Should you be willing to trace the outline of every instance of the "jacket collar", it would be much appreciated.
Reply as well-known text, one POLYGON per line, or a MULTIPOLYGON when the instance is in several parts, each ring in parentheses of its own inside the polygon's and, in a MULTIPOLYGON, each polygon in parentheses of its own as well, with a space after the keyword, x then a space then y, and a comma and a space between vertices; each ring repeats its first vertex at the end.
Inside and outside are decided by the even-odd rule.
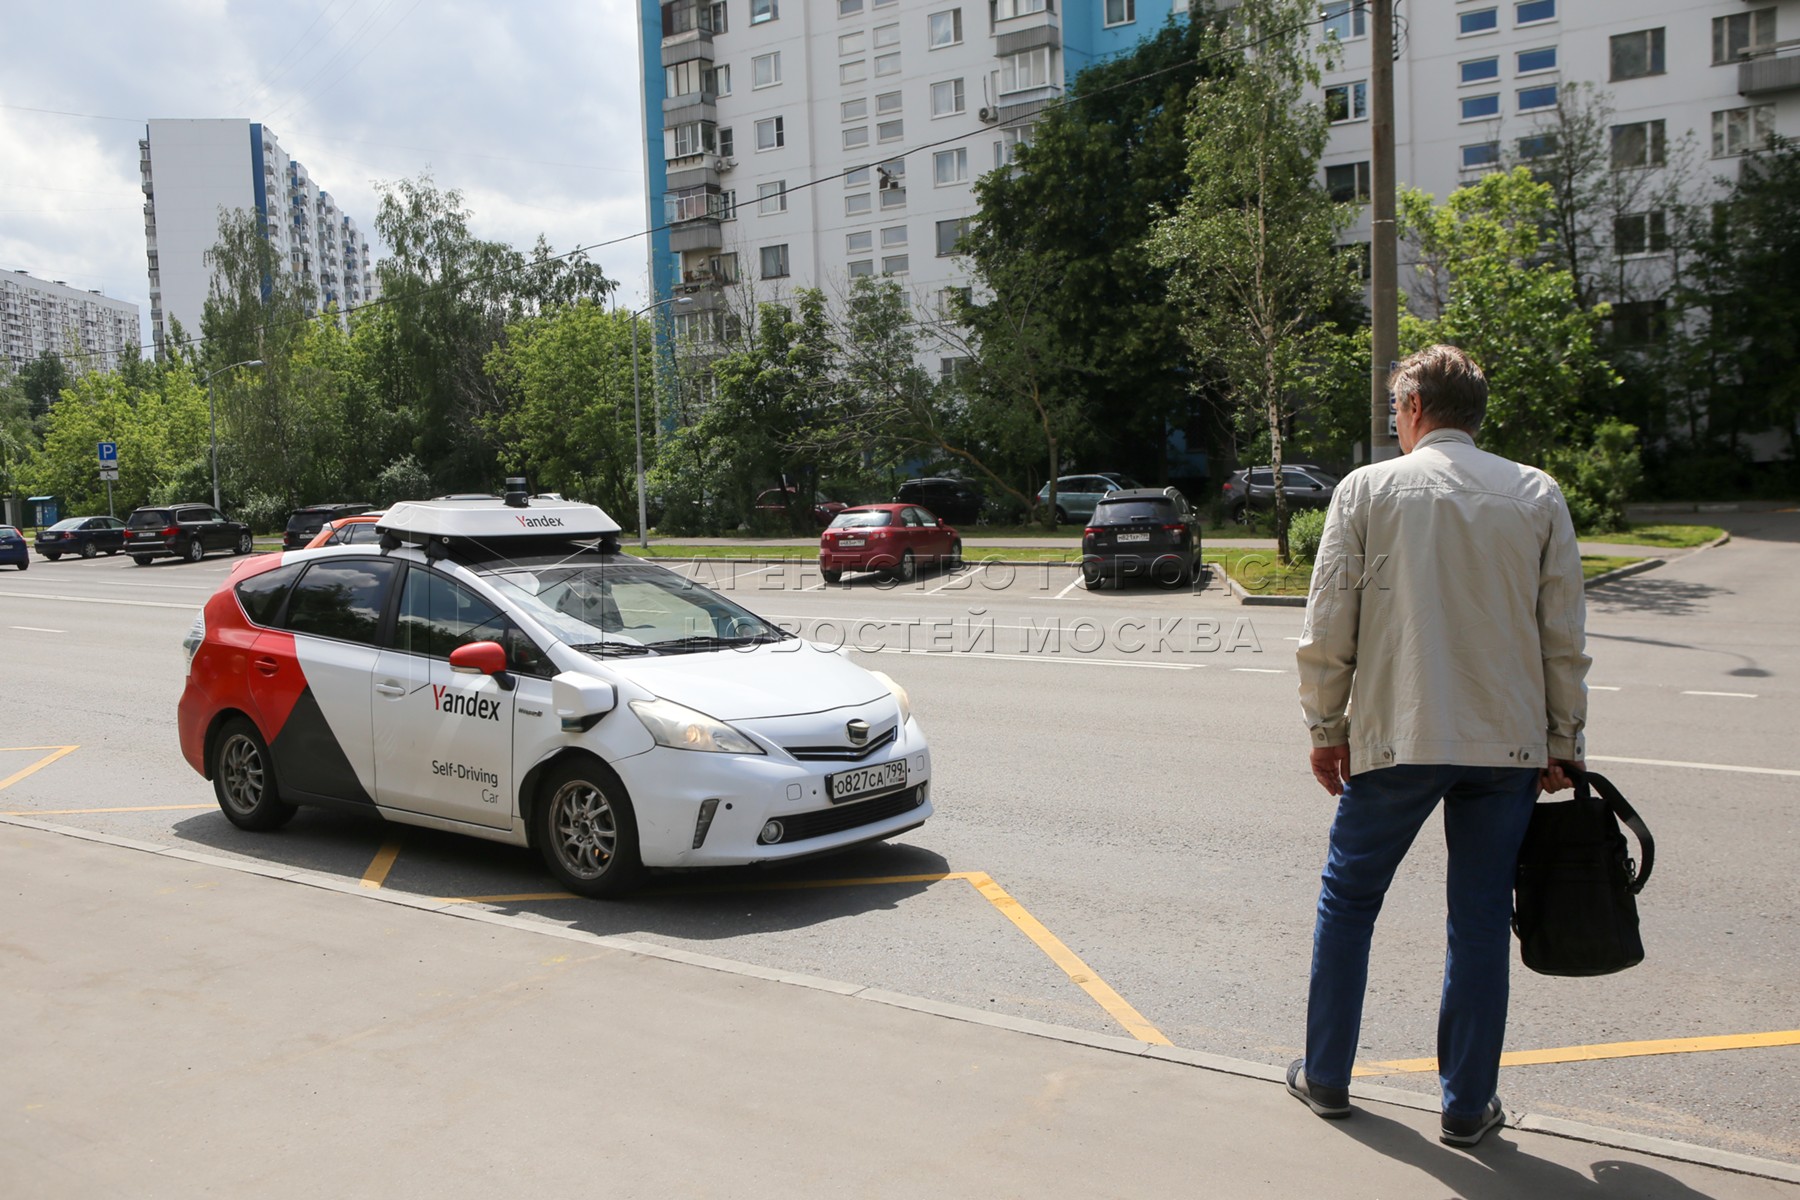
POLYGON ((1439 443, 1455 441, 1473 447, 1475 443, 1473 436, 1465 431, 1453 428, 1440 428, 1427 433, 1416 442, 1414 448, 1416 450, 1439 443))

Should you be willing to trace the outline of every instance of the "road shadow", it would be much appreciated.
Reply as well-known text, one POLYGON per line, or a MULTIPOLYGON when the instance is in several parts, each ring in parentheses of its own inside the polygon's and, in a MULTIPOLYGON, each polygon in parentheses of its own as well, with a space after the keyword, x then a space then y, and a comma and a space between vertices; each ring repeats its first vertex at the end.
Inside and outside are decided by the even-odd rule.
POLYGON ((1695 616, 1705 612, 1708 604, 1715 596, 1735 594, 1729 589, 1703 583, 1663 578, 1647 573, 1602 584, 1587 590, 1586 601, 1589 611, 1609 615, 1651 615, 1669 617, 1695 616))
MULTIPOLYGON (((1581 1146, 1597 1156, 1587 1165, 1587 1173, 1534 1156, 1522 1148, 1513 1130, 1497 1130, 1472 1151, 1450 1148, 1396 1120, 1359 1108, 1351 1119, 1334 1124, 1334 1128, 1385 1157, 1414 1167, 1436 1178, 1454 1196, 1466 1200, 1517 1200, 1521 1197, 1551 1197, 1561 1200, 1706 1200, 1712 1196, 1645 1164, 1603 1157, 1607 1148, 1581 1146)), ((1558 1140, 1561 1148, 1583 1144, 1558 1140)))

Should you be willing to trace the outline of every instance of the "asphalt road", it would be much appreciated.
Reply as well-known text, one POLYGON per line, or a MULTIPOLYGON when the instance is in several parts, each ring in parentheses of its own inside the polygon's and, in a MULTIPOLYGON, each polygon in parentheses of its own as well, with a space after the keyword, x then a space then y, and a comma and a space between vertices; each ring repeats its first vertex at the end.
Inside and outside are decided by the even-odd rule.
MULTIPOLYGON (((1146 1029, 1186 1048, 1281 1064, 1298 1053, 1314 896, 1332 804, 1308 775, 1291 658, 1299 610, 1239 608, 1217 589, 1084 592, 1066 567, 922 579, 902 589, 860 581, 827 589, 801 571, 692 566, 752 608, 852 651, 905 683, 934 746, 936 818, 897 843, 778 871, 664 876, 631 901, 501 900, 494 906, 540 919, 1107 1033, 1146 1029), (949 878, 798 887, 793 884, 942 875, 949 878)), ((1625 975, 1598 980, 1550 980, 1515 969, 1509 1050, 1550 1052, 1501 1074, 1508 1106, 1799 1162, 1800 1128, 1790 1097, 1800 1059, 1795 974, 1800 942, 1790 883, 1800 875, 1800 750, 1793 745, 1800 625, 1791 593, 1800 573, 1800 514, 1725 515, 1733 542, 1590 593, 1590 754, 1649 820, 1659 842, 1656 878, 1641 899, 1649 961, 1625 975)), ((230 560, 144 567, 103 559, 45 564, 0 579, 0 782, 72 745, 79 747, 0 789, 0 809, 128 836, 318 869, 430 896, 523 896, 552 890, 529 854, 462 839, 306 811, 281 835, 249 836, 229 827, 176 749, 173 708, 182 683, 181 635, 230 560)), ((1400 875, 1377 933, 1361 1058, 1389 1085, 1430 1091, 1435 1015, 1442 951, 1441 844, 1424 837, 1400 875)))

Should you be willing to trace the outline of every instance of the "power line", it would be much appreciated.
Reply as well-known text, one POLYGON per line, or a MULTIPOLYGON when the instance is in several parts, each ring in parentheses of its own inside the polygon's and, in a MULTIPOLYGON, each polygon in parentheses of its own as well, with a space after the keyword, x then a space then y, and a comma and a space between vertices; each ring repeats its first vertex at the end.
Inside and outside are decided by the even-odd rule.
MULTIPOLYGON (((988 132, 1039 120, 1046 112, 1067 107, 1182 70, 1198 67, 1211 61, 1227 59, 1264 44, 1304 31, 1327 20, 1322 11, 1317 17, 1269 32, 1252 40, 1225 47, 1170 66, 1122 80, 1099 89, 1067 95, 1034 112, 970 131, 909 147, 878 161, 887 163, 983 135, 988 132)), ((639 231, 582 245, 560 254, 528 260, 526 271, 544 264, 568 260, 673 228, 677 222, 664 222, 639 231)), ((806 181, 787 189, 789 194, 839 180, 854 172, 880 165, 872 161, 806 181)), ((504 278, 510 271, 503 269, 484 275, 479 273, 454 282, 457 287, 504 278)), ((88 351, 47 356, 67 360, 102 357, 111 351, 88 351)), ((306 317, 258 327, 265 330, 305 324, 317 320, 317 313, 306 317)), ((358 312, 394 302, 385 294, 349 310, 358 312)), ((425 285, 424 295, 453 286, 452 282, 425 285)), ((183 344, 195 348, 209 340, 203 336, 194 336, 183 344)), ((154 347, 140 342, 136 347, 121 347, 142 352, 154 347)))
POLYGON ((353 3, 348 4, 311 45, 295 59, 294 54, 305 42, 307 37, 332 7, 336 0, 328 0, 271 70, 270 74, 260 86, 246 96, 239 107, 247 111, 267 94, 286 71, 295 66, 322 43, 352 9, 353 3))

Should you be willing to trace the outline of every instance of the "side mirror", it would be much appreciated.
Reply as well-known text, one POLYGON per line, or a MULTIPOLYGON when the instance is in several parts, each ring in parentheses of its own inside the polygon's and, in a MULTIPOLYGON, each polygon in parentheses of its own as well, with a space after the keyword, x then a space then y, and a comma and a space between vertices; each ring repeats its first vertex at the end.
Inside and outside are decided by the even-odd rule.
POLYGON ((585 732, 617 706, 617 693, 613 684, 579 672, 563 672, 552 679, 552 701, 563 732, 585 732))
POLYGON ((467 644, 453 649, 449 659, 452 671, 461 674, 478 674, 492 676, 506 672, 506 656, 503 647, 495 641, 482 641, 467 644))
POLYGON ((945 521, 941 517, 935 519, 935 525, 938 527, 945 527, 945 521))
POLYGON ((1311 486, 1311 490, 1317 491, 1322 490, 1322 485, 1315 482, 1311 486))

